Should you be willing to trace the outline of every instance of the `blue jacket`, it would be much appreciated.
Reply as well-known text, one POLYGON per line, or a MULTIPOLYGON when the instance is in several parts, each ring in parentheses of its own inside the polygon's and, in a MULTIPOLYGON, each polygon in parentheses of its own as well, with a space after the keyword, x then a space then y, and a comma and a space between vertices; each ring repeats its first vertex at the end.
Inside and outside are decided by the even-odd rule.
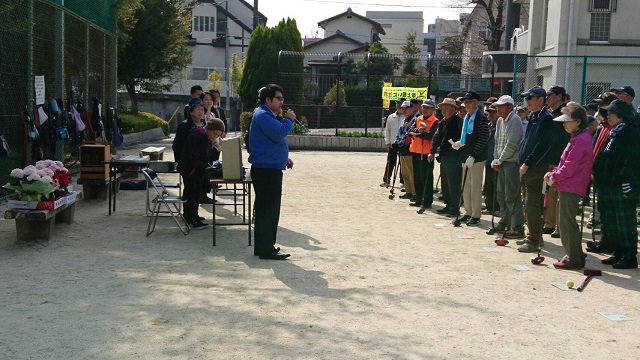
POLYGON ((286 138, 292 127, 292 119, 286 118, 280 122, 273 112, 262 103, 255 111, 252 117, 249 133, 249 141, 251 145, 251 151, 248 160, 254 168, 267 168, 285 170, 288 159, 289 151, 286 138))
POLYGON ((532 112, 527 115, 528 125, 526 131, 519 148, 518 161, 518 165, 526 164, 527 166, 546 165, 550 164, 550 158, 552 151, 551 147, 554 139, 555 140, 553 118, 550 112, 545 107, 536 113, 532 112))

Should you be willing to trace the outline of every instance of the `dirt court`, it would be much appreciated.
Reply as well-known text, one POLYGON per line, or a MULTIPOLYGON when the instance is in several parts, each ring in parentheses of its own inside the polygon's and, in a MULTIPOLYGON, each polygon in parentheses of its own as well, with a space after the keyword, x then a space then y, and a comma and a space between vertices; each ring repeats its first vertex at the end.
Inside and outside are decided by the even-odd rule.
MULTIPOLYGON (((581 272, 556 270, 550 265, 563 254, 559 239, 545 238, 544 263, 537 267, 528 260, 536 254, 518 254, 514 241, 508 247, 496 247, 485 231, 490 225, 490 217, 484 214, 481 227, 452 227, 450 220, 433 212, 442 204, 436 200, 433 209, 420 216, 406 201, 388 200, 388 189, 379 188, 386 154, 378 153, 292 151, 293 169, 285 173, 278 245, 293 256, 287 261, 259 260, 247 245, 246 227, 217 228, 218 247, 212 247, 212 228, 182 236, 170 219, 159 219, 155 234, 145 237, 148 218, 144 216, 144 191, 120 191, 117 211, 108 217, 106 200, 83 200, 78 205, 74 225, 57 225, 55 238, 47 243, 16 245, 14 220, 0 220, 0 281, 4 290, 0 301, 0 359, 513 359, 640 359, 640 270, 616 270, 600 264, 601 256, 588 255, 587 268, 603 269, 603 276, 594 279, 583 292, 561 290, 551 285, 571 280, 578 285, 584 278, 581 272), (613 312, 627 316, 631 321, 611 321, 598 313, 613 312), (529 271, 516 271, 511 265, 528 265, 529 271)), ((149 145, 166 146, 170 158, 171 139, 122 151, 130 155, 149 145)), ((201 207, 200 215, 211 218, 211 204, 201 207)), ((227 219, 233 214, 227 207, 217 212, 227 219)), ((584 239, 590 239, 590 230, 585 229, 584 239)))

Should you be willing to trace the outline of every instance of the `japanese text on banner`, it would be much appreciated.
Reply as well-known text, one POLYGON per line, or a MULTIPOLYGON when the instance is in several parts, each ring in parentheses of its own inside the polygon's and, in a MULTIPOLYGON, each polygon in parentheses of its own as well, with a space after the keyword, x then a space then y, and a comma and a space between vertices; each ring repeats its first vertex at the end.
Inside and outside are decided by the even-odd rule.
POLYGON ((408 99, 414 98, 423 100, 427 98, 428 87, 422 88, 400 87, 383 87, 382 96, 382 100, 396 100, 401 97, 408 99))

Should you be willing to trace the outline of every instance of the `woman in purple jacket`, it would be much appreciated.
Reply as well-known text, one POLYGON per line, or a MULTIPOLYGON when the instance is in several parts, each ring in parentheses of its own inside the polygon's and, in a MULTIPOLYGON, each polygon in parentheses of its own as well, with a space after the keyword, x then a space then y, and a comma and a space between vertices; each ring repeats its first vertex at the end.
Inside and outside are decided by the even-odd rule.
POLYGON ((580 199, 585 195, 589 184, 593 161, 591 136, 587 127, 587 117, 584 108, 576 102, 569 102, 566 107, 562 109, 562 115, 553 120, 563 122, 564 129, 572 136, 562 155, 558 166, 544 176, 547 184, 551 185, 555 184, 558 194, 559 203, 558 208, 561 239, 566 255, 552 265, 557 269, 579 269, 585 267, 586 255, 582 250, 580 232, 575 216, 578 212, 580 199))

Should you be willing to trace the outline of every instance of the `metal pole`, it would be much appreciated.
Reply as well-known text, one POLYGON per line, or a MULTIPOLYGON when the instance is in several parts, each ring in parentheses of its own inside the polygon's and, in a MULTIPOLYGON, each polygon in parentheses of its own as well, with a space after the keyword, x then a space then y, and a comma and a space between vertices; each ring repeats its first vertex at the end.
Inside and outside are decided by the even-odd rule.
POLYGON ((511 95, 514 100, 516 98, 517 84, 517 74, 518 58, 518 54, 514 54, 513 71, 513 77, 511 95))
POLYGON ((431 93, 432 75, 431 58, 431 54, 428 54, 427 64, 428 68, 428 82, 427 95, 427 99, 429 98, 431 93))
POLYGON ((587 63, 588 57, 584 55, 583 60, 583 70, 582 74, 581 93, 581 98, 580 103, 583 104, 585 103, 586 91, 586 83, 587 67, 587 63))
POLYGON ((27 84, 27 97, 26 108, 31 110, 33 106, 34 94, 34 85, 33 62, 33 42, 34 14, 34 0, 28 0, 27 19, 27 84))
MULTIPOLYGON (((230 53, 230 41, 228 21, 228 17, 225 23, 225 70, 226 92, 225 107, 225 111, 228 117, 230 117, 230 80, 229 72, 230 57, 229 59, 230 53)), ((226 3, 226 10, 228 14, 228 0, 226 3)), ((256 6, 257 9, 257 0, 255 0, 256 6)), ((232 120, 231 123, 235 123, 232 120)))
POLYGON ((340 97, 340 91, 341 69, 341 60, 342 54, 343 53, 339 52, 337 58, 337 72, 336 93, 336 114, 335 118, 336 126, 336 131, 335 136, 338 136, 338 125, 339 113, 340 105, 339 107, 340 97))
MULTIPOLYGON (((254 31, 255 29, 259 24, 259 17, 258 4, 258 0, 254 0, 253 19, 253 27, 254 31)), ((228 0, 227 3, 227 11, 228 9, 228 0)))
POLYGON ((495 69, 495 64, 494 59, 492 55, 488 55, 489 58, 491 62, 491 67, 492 67, 491 71, 490 90, 490 97, 493 97, 494 95, 494 89, 495 69))
POLYGON ((367 97, 367 105, 365 113, 365 137, 367 136, 368 128, 369 115, 369 111, 371 106, 371 100, 370 93, 369 89, 370 89, 369 85, 370 79, 370 52, 368 52, 367 55, 367 71, 366 75, 367 97))

